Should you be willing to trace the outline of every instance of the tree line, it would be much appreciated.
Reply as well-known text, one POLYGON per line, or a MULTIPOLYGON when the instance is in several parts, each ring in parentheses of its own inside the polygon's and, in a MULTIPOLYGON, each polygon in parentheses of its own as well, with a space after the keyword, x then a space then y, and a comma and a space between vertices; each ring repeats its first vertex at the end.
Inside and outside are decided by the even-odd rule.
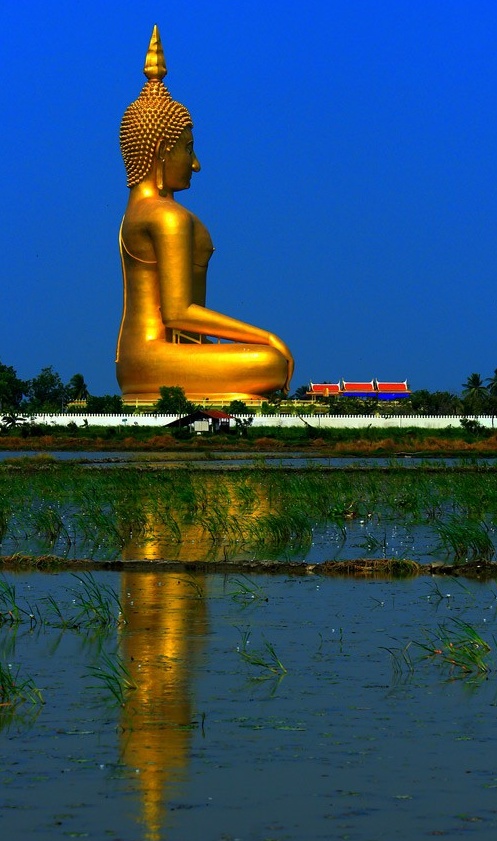
MULTIPOLYGON (((327 398, 323 397, 316 398, 316 403, 327 404, 329 414, 370 414, 391 412, 396 413, 427 415, 497 415, 497 368, 492 376, 485 379, 478 373, 471 373, 461 385, 462 390, 460 394, 442 390, 431 392, 425 389, 413 391, 409 397, 398 401, 387 402, 373 398, 359 399, 351 397, 332 396, 327 398)), ((292 397, 298 400, 311 400, 307 393, 309 389, 306 384, 297 388, 292 397)))
MULTIPOLYGON (((29 414, 56 413, 68 411, 75 402, 85 401, 84 413, 105 413, 118 414, 124 411, 121 395, 90 395, 83 374, 75 373, 65 385, 59 374, 50 366, 43 368, 37 376, 29 380, 20 380, 14 367, 3 364, 0 360, 0 413, 24 412, 29 414)), ((390 411, 397 413, 428 415, 497 415, 497 368, 492 376, 485 379, 478 373, 471 373, 462 385, 462 391, 460 395, 447 391, 430 391, 423 389, 412 392, 409 398, 390 404, 372 398, 362 399, 335 397, 317 398, 317 404, 326 404, 330 414, 371 414, 390 411)), ((160 390, 160 398, 153 408, 160 413, 187 413, 195 408, 185 397, 181 387, 165 387, 160 390)), ((309 400, 307 385, 301 385, 291 397, 299 401, 309 400)), ((247 406, 235 400, 236 404, 230 407, 231 411, 243 413, 247 406)), ((272 411, 277 411, 282 394, 270 401, 272 411)))
POLYGON ((43 368, 37 376, 29 380, 23 380, 18 377, 15 369, 0 362, 0 412, 4 414, 15 412, 36 413, 57 413, 66 411, 69 404, 75 401, 86 401, 85 411, 91 413, 120 413, 124 409, 120 395, 111 395, 95 396, 90 394, 83 375, 79 373, 74 374, 66 385, 59 374, 50 366, 43 368))

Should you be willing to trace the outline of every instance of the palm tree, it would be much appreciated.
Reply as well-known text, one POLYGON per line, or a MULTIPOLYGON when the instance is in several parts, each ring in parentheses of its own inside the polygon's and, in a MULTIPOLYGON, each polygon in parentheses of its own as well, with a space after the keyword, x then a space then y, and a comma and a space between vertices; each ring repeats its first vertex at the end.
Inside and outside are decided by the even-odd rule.
POLYGON ((476 373, 472 373, 463 385, 463 395, 465 403, 473 414, 477 414, 480 412, 485 401, 488 396, 488 391, 480 374, 476 373))
POLYGON ((309 387, 308 385, 302 385, 297 388, 292 396, 293 399, 302 400, 308 399, 308 395, 309 387))
POLYGON ((0 424, 0 426, 6 429, 13 429, 23 424, 27 423, 27 418, 19 414, 14 411, 10 411, 3 415, 0 424))
POLYGON ((494 425, 494 418, 497 411, 497 369, 494 369, 494 376, 486 379, 487 384, 487 389, 489 396, 489 407, 492 417, 492 428, 494 425))
POLYGON ((487 388, 489 394, 493 397, 497 397, 497 369, 494 369, 494 373, 493 377, 486 378, 486 382, 488 383, 487 388))
POLYGON ((81 373, 75 373, 72 377, 67 385, 67 393, 69 401, 79 401, 86 400, 89 395, 88 389, 83 376, 81 373))

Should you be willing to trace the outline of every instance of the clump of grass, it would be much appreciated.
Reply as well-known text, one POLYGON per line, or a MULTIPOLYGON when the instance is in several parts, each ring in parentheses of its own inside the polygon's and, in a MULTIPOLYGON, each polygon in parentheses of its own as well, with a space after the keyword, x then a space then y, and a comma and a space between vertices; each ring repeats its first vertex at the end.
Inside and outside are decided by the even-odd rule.
POLYGON ((99 583, 91 573, 72 574, 81 586, 77 589, 69 588, 69 593, 74 596, 72 600, 73 610, 65 611, 50 593, 39 600, 46 607, 46 614, 42 613, 38 605, 33 609, 29 603, 20 604, 17 598, 15 584, 9 582, 4 578, 0 578, 0 625, 5 624, 18 625, 28 620, 32 628, 38 621, 58 628, 97 628, 101 630, 125 623, 121 602, 113 587, 99 583))
POLYGON ((51 625, 51 626, 63 629, 78 629, 79 627, 76 617, 65 615, 59 605, 51 594, 47 595, 40 600, 46 605, 47 611, 50 617, 50 620, 45 619, 44 621, 46 625, 51 625))
POLYGON ((8 709, 12 710, 25 703, 29 703, 33 705, 40 704, 44 704, 42 693, 35 685, 33 679, 29 677, 21 679, 19 676, 20 671, 20 667, 14 669, 9 665, 5 666, 0 663, 0 708, 8 709))
POLYGON ((384 576, 401 578, 414 576, 420 574, 423 568, 420 564, 410 559, 402 558, 360 558, 348 561, 327 561, 319 565, 318 569, 320 573, 325 575, 373 577, 375 576, 386 577, 384 576))
POLYGON ((491 648, 488 642, 484 640, 476 629, 468 623, 456 618, 451 618, 451 626, 444 624, 439 625, 435 634, 426 633, 426 642, 415 642, 415 644, 426 652, 425 657, 436 661, 449 668, 451 674, 464 676, 472 674, 483 675, 489 672, 488 658, 491 648))
POLYGON ((4 503, 3 500, 0 500, 0 544, 7 533, 9 524, 10 516, 10 512, 8 508, 4 503))
POLYGON ((0 578, 0 625, 8 623, 12 625, 17 625, 26 619, 29 619, 31 625, 36 623, 35 615, 29 606, 27 608, 21 607, 17 600, 15 584, 7 582, 4 578, 0 578))
POLYGON ((32 466, 36 467, 51 466, 56 463, 56 457, 49 453, 38 453, 34 455, 24 455, 4 458, 4 464, 7 465, 23 467, 26 466, 32 466))
POLYGON ((109 693, 111 699, 120 706, 124 706, 127 700, 129 693, 137 689, 137 685, 132 675, 121 656, 117 652, 112 655, 102 652, 100 663, 90 667, 90 676, 97 678, 109 693))
POLYGON ((112 587, 97 582, 94 576, 90 573, 84 573, 80 575, 74 573, 74 577, 80 584, 82 589, 73 589, 72 592, 75 596, 74 603, 79 610, 74 624, 92 627, 98 626, 102 628, 115 626, 124 622, 124 615, 122 605, 118 595, 112 587))
POLYGON ((436 525, 436 530, 440 539, 439 549, 453 556, 456 562, 480 559, 490 561, 495 553, 495 548, 489 533, 488 527, 484 521, 479 520, 463 519, 459 516, 455 515, 444 522, 439 521, 436 525))
POLYGON ((67 565, 66 559, 57 555, 48 554, 36 555, 25 554, 18 552, 11 555, 1 556, 1 563, 6 567, 11 567, 17 569, 59 569, 67 565))
POLYGON ((276 675, 282 676, 287 673, 287 670, 281 661, 272 643, 263 637, 264 646, 263 650, 247 650, 250 643, 250 629, 238 629, 241 636, 241 642, 237 647, 237 651, 241 658, 244 662, 261 670, 264 673, 259 677, 262 679, 276 675))
POLYGON ((53 547, 58 540, 62 537, 67 545, 71 546, 71 538, 64 522, 64 517, 55 505, 47 504, 49 505, 42 505, 35 513, 35 526, 37 533, 46 545, 53 547))
POLYGON ((245 604, 254 601, 261 601, 268 602, 268 598, 263 588, 253 582, 247 577, 247 576, 243 575, 236 578, 229 578, 228 583, 236 588, 227 594, 235 601, 240 602, 245 604))

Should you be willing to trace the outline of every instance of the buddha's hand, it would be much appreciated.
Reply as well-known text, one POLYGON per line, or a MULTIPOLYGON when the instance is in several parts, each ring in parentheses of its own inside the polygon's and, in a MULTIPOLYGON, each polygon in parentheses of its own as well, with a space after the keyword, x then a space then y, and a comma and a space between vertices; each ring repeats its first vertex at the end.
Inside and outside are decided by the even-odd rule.
POLYGON ((268 337, 268 344, 280 352, 287 361, 287 376, 283 390, 284 392, 288 393, 294 368, 294 362, 293 357, 287 345, 277 336, 269 332, 268 337))

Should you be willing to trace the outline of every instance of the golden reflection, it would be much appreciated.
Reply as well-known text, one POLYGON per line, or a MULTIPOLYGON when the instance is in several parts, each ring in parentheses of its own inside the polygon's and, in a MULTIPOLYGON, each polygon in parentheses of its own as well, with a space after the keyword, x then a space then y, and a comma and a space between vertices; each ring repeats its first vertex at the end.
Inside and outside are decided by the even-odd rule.
POLYGON ((196 512, 190 515, 180 510, 171 510, 168 500, 161 500, 144 492, 140 500, 140 529, 128 539, 122 551, 122 560, 163 560, 183 562, 238 560, 253 558, 253 547, 264 516, 279 511, 274 499, 271 503, 265 490, 248 478, 242 480, 224 473, 221 481, 217 476, 202 475, 194 492, 196 499, 196 512))
POLYGON ((273 333, 206 307, 206 277, 208 264, 214 249, 208 230, 196 216, 174 200, 175 193, 189 188, 192 174, 200 171, 200 164, 194 151, 191 116, 185 107, 174 100, 162 81, 167 72, 158 28, 154 27, 146 59, 144 71, 147 80, 138 98, 127 109, 122 120, 120 138, 130 193, 119 236, 124 288, 124 306, 117 347, 117 378, 126 404, 156 403, 161 386, 181 386, 191 400, 227 400, 260 397, 281 389, 288 392, 294 364, 291 352, 285 343, 273 333))
MULTIPOLYGON (((192 732, 202 726, 201 714, 192 701, 191 678, 208 629, 207 607, 205 597, 206 577, 185 572, 154 572, 151 564, 151 572, 123 572, 121 597, 128 621, 123 630, 121 640, 122 656, 137 686, 129 695, 123 712, 121 741, 123 761, 138 772, 142 804, 142 819, 146 827, 147 841, 158 841, 162 825, 167 821, 167 805, 178 793, 178 786, 186 776, 192 732)), ((196 515, 185 516, 170 508, 171 499, 161 500, 157 492, 146 490, 136 501, 140 526, 139 534, 131 538, 122 553, 123 560, 155 560, 163 558, 181 561, 224 560, 228 546, 232 558, 233 547, 230 541, 241 541, 236 557, 243 557, 243 536, 260 517, 275 510, 268 493, 249 477, 225 476, 205 476, 193 481, 191 499, 195 499, 196 515), (215 535, 225 538, 216 542, 215 535)))
POLYGON ((203 593, 205 582, 202 577, 193 578, 187 575, 133 572, 123 573, 121 599, 126 608, 127 623, 121 637, 121 654, 138 688, 129 693, 122 715, 121 747, 123 761, 137 773, 141 794, 142 816, 148 841, 158 841, 162 827, 167 820, 167 804, 178 795, 179 785, 186 775, 192 730, 202 725, 192 701, 191 675, 208 630, 206 602, 203 593))

